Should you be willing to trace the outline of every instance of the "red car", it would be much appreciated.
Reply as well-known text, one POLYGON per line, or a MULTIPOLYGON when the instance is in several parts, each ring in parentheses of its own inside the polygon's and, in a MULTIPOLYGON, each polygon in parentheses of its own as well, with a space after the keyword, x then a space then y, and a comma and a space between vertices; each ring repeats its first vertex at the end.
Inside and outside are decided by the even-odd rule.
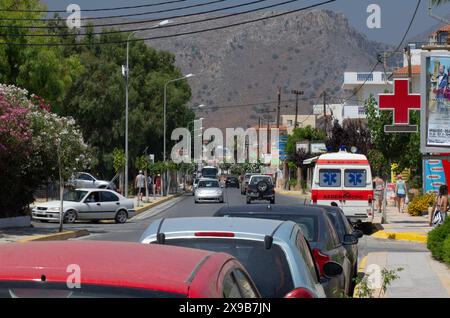
POLYGON ((243 297, 247 298, 260 297, 259 293, 247 272, 237 260, 228 254, 162 245, 147 245, 134 243, 69 241, 61 242, 41 242, 10 244, 5 244, 0 247, 0 298, 21 297, 41 298, 46 297, 56 298, 63 297, 115 297, 192 298, 243 297))

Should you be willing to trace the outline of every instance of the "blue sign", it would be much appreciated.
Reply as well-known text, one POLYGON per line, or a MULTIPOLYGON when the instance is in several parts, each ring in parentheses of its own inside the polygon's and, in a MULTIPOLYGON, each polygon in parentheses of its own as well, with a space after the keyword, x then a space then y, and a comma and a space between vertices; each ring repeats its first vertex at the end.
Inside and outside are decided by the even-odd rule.
POLYGON ((279 159, 283 161, 287 159, 286 147, 288 138, 288 136, 279 136, 278 149, 279 147, 279 159))
POLYGON ((445 172, 442 160, 434 159, 425 160, 424 170, 424 174, 425 180, 424 179, 425 191, 427 193, 438 193, 439 189, 441 185, 446 184, 446 179, 445 172))

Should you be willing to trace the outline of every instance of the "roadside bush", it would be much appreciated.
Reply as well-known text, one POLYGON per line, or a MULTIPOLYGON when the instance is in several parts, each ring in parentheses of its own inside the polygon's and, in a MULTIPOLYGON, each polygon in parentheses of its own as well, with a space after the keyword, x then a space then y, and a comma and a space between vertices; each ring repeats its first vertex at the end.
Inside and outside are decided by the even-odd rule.
POLYGON ((447 218, 445 222, 428 233, 427 247, 431 252, 434 258, 441 261, 444 261, 450 264, 450 218, 447 218))
POLYGON ((290 180, 289 181, 289 185, 291 189, 295 188, 297 185, 297 179, 292 179, 290 180))
POLYGON ((422 195, 414 197, 412 201, 408 204, 408 213, 413 216, 418 216, 422 215, 422 212, 428 211, 428 207, 432 206, 435 200, 435 195, 433 194, 424 194, 426 195, 422 195))

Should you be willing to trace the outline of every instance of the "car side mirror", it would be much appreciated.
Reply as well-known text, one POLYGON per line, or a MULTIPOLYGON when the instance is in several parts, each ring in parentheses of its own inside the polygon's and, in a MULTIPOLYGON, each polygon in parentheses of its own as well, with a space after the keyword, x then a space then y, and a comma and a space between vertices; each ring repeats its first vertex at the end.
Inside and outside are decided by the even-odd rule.
POLYGON ((363 232, 360 230, 356 229, 351 233, 358 238, 364 237, 363 236, 363 232))
POLYGON ((358 238, 353 234, 345 234, 343 238, 342 244, 345 245, 354 245, 358 243, 358 238))
POLYGON ((343 273, 343 269, 341 265, 335 262, 331 261, 328 262, 323 265, 323 272, 325 277, 330 278, 336 277, 342 274, 343 273))

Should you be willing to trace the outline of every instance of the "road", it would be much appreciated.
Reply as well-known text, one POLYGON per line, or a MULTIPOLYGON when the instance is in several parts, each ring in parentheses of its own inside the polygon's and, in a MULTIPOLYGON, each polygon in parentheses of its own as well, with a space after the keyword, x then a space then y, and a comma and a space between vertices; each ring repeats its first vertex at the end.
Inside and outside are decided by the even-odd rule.
MULTIPOLYGON (((149 224, 155 219, 163 217, 167 218, 199 216, 212 216, 220 207, 228 205, 240 205, 245 204, 245 196, 241 195, 238 189, 225 189, 225 203, 221 204, 217 203, 209 203, 195 204, 192 194, 187 194, 142 213, 130 220, 125 224, 116 224, 113 222, 102 222, 97 224, 88 222, 79 222, 65 225, 65 230, 87 229, 92 235, 80 238, 80 240, 128 241, 138 241, 140 237, 149 224)), ((386 252, 420 252, 427 251, 425 244, 379 239, 368 236, 364 236, 358 243, 360 260, 369 253, 381 251, 386 252)), ((294 205, 303 202, 303 199, 291 196, 277 195, 276 204, 287 205, 294 205)), ((55 224, 38 223, 34 223, 34 227, 55 227, 55 224)), ((265 204, 262 200, 260 204, 265 204)))

